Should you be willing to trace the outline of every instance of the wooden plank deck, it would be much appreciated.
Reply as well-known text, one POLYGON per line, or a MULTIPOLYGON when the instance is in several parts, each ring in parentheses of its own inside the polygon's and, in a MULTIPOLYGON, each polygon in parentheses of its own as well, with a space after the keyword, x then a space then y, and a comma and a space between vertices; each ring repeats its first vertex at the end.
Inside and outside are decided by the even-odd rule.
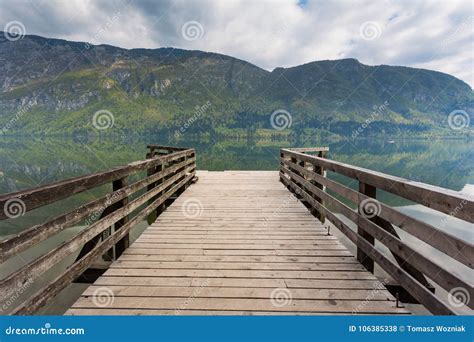
POLYGON ((125 252, 99 279, 84 292, 79 300, 66 313, 71 315, 158 314, 203 315, 312 314, 409 314, 406 309, 396 308, 393 296, 353 256, 334 236, 328 236, 325 228, 279 181, 277 171, 236 171, 214 172, 200 171, 198 182, 186 190, 125 252))

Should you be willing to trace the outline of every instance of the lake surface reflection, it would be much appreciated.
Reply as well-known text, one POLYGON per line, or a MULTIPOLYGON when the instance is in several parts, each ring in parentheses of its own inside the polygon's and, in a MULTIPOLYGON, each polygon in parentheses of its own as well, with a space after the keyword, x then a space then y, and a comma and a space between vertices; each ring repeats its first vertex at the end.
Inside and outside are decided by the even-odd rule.
MULTIPOLYGON (((463 140, 407 140, 391 142, 377 140, 325 141, 280 141, 247 139, 241 140, 220 139, 168 141, 158 137, 143 139, 132 137, 81 139, 51 138, 24 138, 2 137, 0 141, 0 193, 8 193, 102 170, 145 158, 147 144, 177 145, 196 148, 198 170, 279 170, 279 148, 287 147, 329 146, 331 159, 414 180, 443 187, 473 195, 474 183, 474 142, 463 140)), ((31 225, 44 222, 79 205, 96 199, 109 189, 107 185, 98 189, 78 194, 67 200, 34 210, 19 218, 0 222, 0 238, 15 234, 31 225)), ((445 216, 380 190, 377 195, 380 200, 393 206, 398 206, 400 211, 446 230, 455 235, 473 243, 473 225, 451 218, 446 220, 445 216)), ((0 266, 0 278, 4 276, 53 247, 83 227, 73 227, 6 262, 0 266)), ((58 313, 72 301, 82 288, 75 287, 52 304, 53 308, 46 312, 58 313)), ((27 289, 24 295, 31 293, 71 263, 72 259, 62 262, 27 289)), ((328 177, 357 189, 357 182, 328 172, 328 177)), ((444 264, 444 257, 427 246, 423 246, 426 252, 433 255, 440 263, 444 264)), ((454 272, 465 275, 465 268, 457 262, 448 265, 454 272)), ((146 227, 144 226, 135 231, 135 236, 146 227)), ((418 244, 417 239, 407 242, 418 244)))

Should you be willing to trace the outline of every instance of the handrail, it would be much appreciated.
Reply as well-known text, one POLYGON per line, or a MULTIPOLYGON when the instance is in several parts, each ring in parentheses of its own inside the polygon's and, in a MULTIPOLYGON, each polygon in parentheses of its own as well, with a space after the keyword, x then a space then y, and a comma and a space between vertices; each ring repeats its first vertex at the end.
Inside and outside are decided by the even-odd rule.
POLYGON ((282 152, 291 157, 299 158, 303 161, 317 163, 317 165, 326 169, 360 181, 412 201, 442 212, 472 223, 474 223, 474 202, 472 197, 455 191, 423 183, 417 182, 371 170, 355 166, 302 153, 282 148, 282 152), (462 210, 455 210, 463 204, 462 210))
MULTIPOLYGON (((190 154, 190 149, 166 155, 159 158, 153 158, 135 162, 108 170, 56 182, 46 185, 11 193, 0 195, 0 207, 4 207, 7 201, 13 198, 20 199, 24 204, 25 212, 53 203, 70 196, 111 182, 118 179, 128 176, 139 171, 153 168, 168 162, 176 160, 190 154)), ((0 221, 8 218, 5 211, 0 211, 0 221)))
POLYGON ((287 150, 304 153, 321 152, 328 152, 330 148, 326 147, 304 147, 302 148, 290 148, 287 150))
POLYGON ((147 148, 154 150, 164 150, 168 151, 168 153, 179 151, 187 150, 188 148, 172 146, 158 145, 153 144, 149 144, 148 146, 147 144, 147 148))
MULTIPOLYGON (((195 176, 196 162, 194 149, 177 149, 166 147, 168 154, 164 155, 153 147, 147 155, 148 159, 135 162, 109 170, 66 180, 43 186, 0 196, 0 204, 4 205, 12 200, 21 201, 25 212, 50 204, 87 190, 112 182, 112 191, 104 196, 41 224, 35 225, 15 235, 0 241, 0 264, 19 253, 53 236, 93 215, 102 214, 99 219, 89 224, 73 236, 0 280, 0 303, 12 297, 20 286, 37 278, 66 258, 82 248, 76 260, 54 280, 42 287, 28 300, 13 308, 12 312, 18 314, 33 313, 82 274, 99 258, 112 249, 114 260, 129 246, 129 231, 142 220, 152 214, 172 196, 180 194, 188 186, 195 176), (127 177, 147 169, 147 176, 129 185, 127 177), (147 191, 130 201, 129 197, 143 189, 147 191), (146 207, 131 217, 145 203, 146 207)), ((9 218, 5 211, 3 219, 9 218)))
MULTIPOLYGON (((280 180, 313 210, 326 217, 357 246, 357 258, 368 270, 373 272, 374 260, 422 304, 435 314, 456 314, 455 310, 445 303, 428 288, 429 284, 425 276, 447 291, 461 287, 473 298, 472 284, 432 260, 429 255, 424 255, 422 251, 409 246, 401 240, 393 226, 396 226, 472 269, 474 257, 474 246, 470 243, 419 220, 404 214, 386 204, 376 200, 376 188, 382 189, 402 197, 452 215, 468 222, 472 222, 473 199, 468 196, 449 190, 392 176, 328 159, 320 153, 316 156, 290 149, 280 149, 280 180), (329 170, 359 180, 359 192, 325 177, 324 170, 329 170), (392 253, 396 261, 392 261, 380 250, 374 246, 375 239, 386 246, 392 253), (328 205, 357 225, 357 231, 353 230, 332 211, 328 209, 328 205), (357 206, 357 212, 327 192, 326 188, 357 206), (422 198, 429 193, 434 204, 422 198)), ((473 299, 465 304, 473 309, 473 299)))

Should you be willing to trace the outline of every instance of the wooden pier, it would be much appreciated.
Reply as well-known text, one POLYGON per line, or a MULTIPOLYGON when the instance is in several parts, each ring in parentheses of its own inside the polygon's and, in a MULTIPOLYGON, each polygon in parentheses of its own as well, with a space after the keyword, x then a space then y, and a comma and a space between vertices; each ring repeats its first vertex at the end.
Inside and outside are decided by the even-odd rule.
POLYGON ((45 272, 67 255, 77 254, 76 261, 50 283, 12 310, 12 314, 32 314, 72 282, 93 278, 93 282, 65 314, 72 315, 162 315, 363 314, 407 314, 411 313, 394 297, 403 292, 436 314, 456 314, 458 308, 472 309, 472 299, 458 305, 434 292, 433 282, 448 292, 460 288, 472 298, 472 276, 464 278, 438 265, 426 255, 403 242, 394 226, 443 252, 446 256, 472 270, 474 251, 472 244, 400 212, 376 199, 376 188, 381 189, 469 222, 473 223, 473 200, 456 192, 399 178, 333 161, 327 158, 328 148, 282 149, 280 171, 197 171, 195 150, 151 145, 146 160, 104 172, 55 183, 49 186, 1 196, 0 205, 19 198, 25 205, 26 211, 54 202, 80 192, 111 182, 113 190, 104 197, 83 205, 71 212, 25 230, 0 242, 1 262, 99 211, 100 218, 90 223, 77 235, 3 279, 0 284, 1 300, 7 300, 21 285, 45 272), (326 177, 327 170, 359 180, 359 191, 349 188, 326 177), (333 224, 357 246, 357 256, 353 255, 326 227, 333 224), (129 230, 148 217, 149 227, 129 246, 129 230), (388 292, 386 280, 374 277, 374 264, 378 264, 397 285, 388 292), (128 176, 147 169, 147 177, 128 185, 128 176), (97 262, 110 259, 107 268, 94 277, 97 262), (389 256, 375 245, 375 240, 388 248, 393 254, 389 256), (358 229, 351 229, 340 215, 354 222, 358 229), (131 195, 141 189, 142 193, 132 199, 131 195), (355 204, 355 211, 347 202, 355 204))
POLYGON ((394 297, 385 289, 380 290, 371 301, 367 300, 379 281, 362 266, 334 236, 327 234, 327 230, 279 181, 278 172, 240 171, 222 172, 198 172, 199 181, 183 193, 136 241, 82 296, 69 310, 67 314, 208 314, 270 314, 275 313, 298 314, 314 314, 351 313, 359 307, 360 313, 377 314, 408 313, 404 308, 396 308, 394 297), (96 296, 105 286, 114 294, 109 305, 102 307, 95 306, 96 296))

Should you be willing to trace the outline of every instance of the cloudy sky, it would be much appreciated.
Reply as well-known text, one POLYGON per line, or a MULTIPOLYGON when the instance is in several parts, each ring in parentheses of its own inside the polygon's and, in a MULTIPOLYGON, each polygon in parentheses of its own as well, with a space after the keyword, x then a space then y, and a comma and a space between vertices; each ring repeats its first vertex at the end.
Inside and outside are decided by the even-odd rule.
POLYGON ((452 74, 474 86, 474 2, 450 0, 442 1, 432 1, 347 0, 343 1, 299 0, 266 1, 260 0, 216 0, 210 1, 188 0, 60 0, 0 0, 0 29, 25 29, 26 33, 66 39, 108 44, 128 48, 142 47, 153 48, 172 46, 187 49, 196 49, 222 53, 243 59, 269 70, 279 66, 293 66, 316 60, 354 57, 369 65, 385 64, 402 65, 432 69, 452 74))

